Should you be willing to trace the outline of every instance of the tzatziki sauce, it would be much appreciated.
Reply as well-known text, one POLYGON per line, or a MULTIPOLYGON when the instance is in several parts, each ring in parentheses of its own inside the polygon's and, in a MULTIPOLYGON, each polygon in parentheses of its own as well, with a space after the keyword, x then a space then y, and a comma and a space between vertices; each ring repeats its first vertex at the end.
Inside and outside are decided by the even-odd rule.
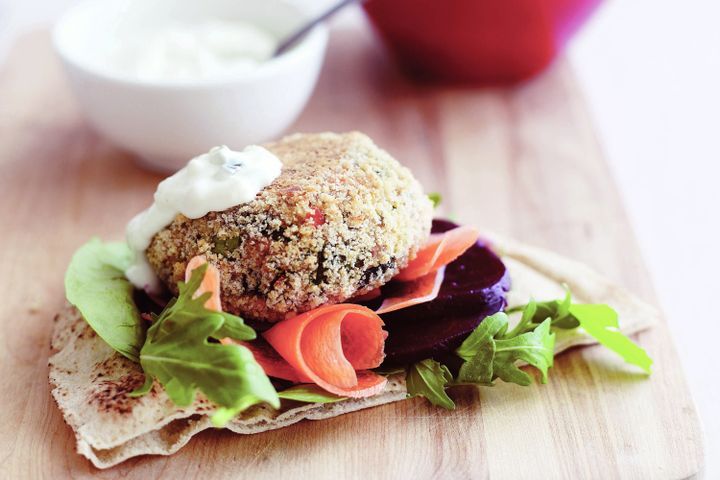
POLYGON ((153 293, 161 292, 162 287, 146 256, 146 251, 155 235, 170 224, 179 213, 190 219, 200 218, 214 211, 221 211, 253 200, 257 194, 280 175, 282 164, 274 154, 261 146, 251 145, 240 152, 232 150, 225 146, 215 147, 208 152, 191 159, 186 166, 170 177, 160 182, 154 195, 154 202, 150 207, 133 218, 129 223, 126 230, 127 241, 135 256, 133 264, 125 271, 125 275, 135 287, 153 293))
POLYGON ((255 69, 261 64, 272 57, 277 44, 277 39, 264 29, 246 22, 225 20, 209 20, 196 23, 175 23, 156 27, 151 30, 133 32, 132 35, 125 33, 116 40, 106 61, 117 70, 140 80, 153 81, 189 81, 225 78, 240 75, 255 69))

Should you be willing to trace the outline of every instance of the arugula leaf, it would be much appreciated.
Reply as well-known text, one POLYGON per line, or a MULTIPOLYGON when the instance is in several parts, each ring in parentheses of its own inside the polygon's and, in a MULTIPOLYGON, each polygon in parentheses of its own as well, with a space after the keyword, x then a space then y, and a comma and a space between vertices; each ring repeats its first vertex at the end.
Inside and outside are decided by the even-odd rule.
POLYGON ((495 356, 493 362, 493 374, 504 381, 526 386, 532 384, 532 378, 516 365, 517 361, 524 361, 541 371, 541 383, 547 383, 548 369, 553 366, 555 334, 550 332, 550 319, 546 319, 531 332, 527 332, 512 338, 495 340, 495 356))
POLYGON ((474 383, 488 385, 492 385, 494 364, 496 349, 494 337, 507 329, 508 321, 506 314, 499 312, 484 319, 476 329, 470 334, 456 351, 457 355, 465 360, 459 370, 457 383, 474 383))
MULTIPOLYGON (((279 398, 310 403, 332 403, 346 400, 346 398, 337 396, 323 390, 315 384, 302 384, 287 389, 277 393, 279 398)), ((233 419, 236 415, 242 411, 246 407, 230 408, 220 407, 211 417, 211 421, 215 427, 221 427, 233 419)))
POLYGON ((144 341, 145 333, 140 315, 133 299, 133 287, 124 275, 124 270, 131 264, 133 253, 125 243, 104 243, 97 238, 93 238, 77 250, 72 259, 65 274, 65 288, 67 300, 79 310, 85 320, 103 341, 119 353, 135 362, 139 362, 139 353, 144 341))
POLYGON ((437 208, 441 203, 442 201, 442 197, 440 193, 436 192, 432 192, 426 195, 428 196, 428 197, 431 201, 433 205, 433 208, 437 208))
POLYGON ((471 360, 481 349, 486 348, 488 341, 494 339, 495 336, 502 336, 508 325, 508 318, 506 314, 501 311, 485 318, 463 342, 458 348, 456 352, 460 357, 467 361, 471 360))
POLYGON ((467 337, 456 351, 457 355, 464 360, 458 372, 456 381, 447 367, 432 359, 427 359, 409 367, 406 378, 406 384, 409 396, 424 396, 434 405, 453 410, 456 406, 444 390, 451 386, 465 384, 492 386, 495 379, 499 378, 506 382, 527 386, 532 382, 532 377, 518 367, 516 363, 523 361, 541 371, 541 383, 547 383, 547 373, 553 362, 555 334, 550 332, 550 320, 546 320, 532 330, 512 337, 505 334, 509 324, 508 316, 502 311, 485 318, 471 334, 467 337))
POLYGON ((528 304, 511 308, 505 311, 509 314, 523 311, 523 315, 518 325, 513 329, 512 333, 516 335, 533 329, 547 318, 551 319, 552 327, 564 329, 571 329, 579 327, 579 321, 570 312, 570 307, 572 303, 571 293, 566 284, 565 286, 566 296, 561 300, 554 300, 543 302, 536 302, 532 299, 528 304))
MULTIPOLYGON (((157 325, 157 320, 165 316, 171 316, 174 320, 181 319, 185 321, 210 315, 216 315, 222 317, 222 322, 218 330, 209 335, 217 340, 228 337, 238 340, 253 340, 257 337, 255 331, 250 327, 244 324, 242 318, 226 312, 219 312, 206 309, 204 304, 211 295, 210 291, 206 292, 196 298, 191 297, 197 290, 207 269, 207 264, 203 264, 192 272, 190 281, 186 284, 182 282, 178 283, 180 294, 168 303, 160 316, 154 318, 153 326, 157 325)), ((157 331, 150 327, 148 334, 157 331)))
POLYGON ((570 306, 569 310, 572 316, 578 320, 581 327, 601 344, 620 355, 626 362, 635 365, 650 375, 653 361, 648 355, 646 351, 620 332, 617 312, 607 305, 601 304, 575 304, 570 306))
POLYGON ((568 330, 580 327, 588 334, 593 337, 601 344, 620 355, 628 363, 637 366, 646 372, 651 374, 652 359, 648 356, 647 352, 619 331, 618 313, 606 304, 577 304, 572 302, 571 293, 566 285, 566 294, 563 300, 552 301, 537 303, 531 300, 527 305, 507 309, 508 313, 522 311, 523 315, 519 323, 508 336, 528 331, 546 319, 550 319, 552 328, 568 330))
POLYGON ((246 408, 241 406, 240 407, 230 408, 221 407, 216 410, 211 417, 211 421, 213 425, 218 428, 223 427, 242 411, 246 408))
POLYGON ((495 378, 521 385, 530 385, 533 379, 525 372, 518 368, 517 361, 523 361, 541 371, 541 383, 547 383, 547 370, 553 363, 555 334, 550 332, 550 321, 546 320, 532 330, 519 334, 504 334, 508 326, 508 318, 505 313, 499 312, 484 319, 476 329, 470 334, 455 352, 464 360, 459 370, 457 383, 470 383, 490 386, 495 378))
POLYGON ((450 410, 455 409, 455 404, 446 393, 445 388, 453 379, 452 375, 447 367, 432 359, 426 359, 409 367, 406 379, 406 385, 409 397, 422 396, 429 400, 432 404, 450 410))
POLYGON ((534 318, 537 311, 538 307, 537 303, 531 299, 529 303, 525 307, 522 313, 521 319, 515 327, 508 333, 501 335, 504 338, 511 338, 531 329, 534 322, 534 318))
POLYGON ((348 399, 345 397, 341 397, 328 392, 324 390, 317 385, 313 384, 299 384, 282 391, 278 392, 278 398, 310 403, 332 403, 342 401, 348 399))
POLYGON ((626 362, 638 366, 649 374, 652 361, 645 351, 620 332, 617 312, 605 304, 573 304, 568 287, 562 300, 539 302, 531 300, 528 304, 486 317, 455 351, 462 361, 456 381, 447 367, 430 358, 409 367, 406 379, 409 396, 425 396, 433 404, 450 409, 454 408, 454 403, 446 394, 445 389, 454 385, 469 384, 491 387, 497 377, 506 382, 526 386, 532 384, 532 377, 517 365, 520 361, 539 369, 541 383, 547 383, 549 369, 554 364, 555 330, 571 330, 580 327, 600 343, 621 356, 626 362), (507 313, 522 312, 521 319, 515 327, 508 332, 509 319, 507 313))
POLYGON ((222 407, 213 418, 214 423, 230 419, 229 414, 239 412, 257 403, 267 402, 275 408, 279 408, 279 398, 268 378, 249 350, 241 345, 225 345, 209 342, 208 338, 218 338, 230 333, 239 334, 238 339, 245 341, 256 337, 254 331, 243 324, 240 318, 205 309, 203 305, 208 297, 208 293, 192 299, 201 282, 207 267, 205 265, 194 270, 188 283, 179 282, 179 296, 167 305, 148 330, 146 340, 140 352, 140 361, 146 376, 145 385, 130 394, 138 397, 149 392, 154 378, 162 384, 171 400, 180 407, 190 405, 195 398, 196 390, 200 389, 208 399, 222 407), (223 329, 229 319, 229 326, 223 329))
POLYGON ((243 320, 239 317, 226 312, 215 312, 223 316, 224 322, 220 329, 211 336, 219 340, 228 337, 238 340, 254 340, 257 336, 254 330, 249 326, 245 324, 243 320))

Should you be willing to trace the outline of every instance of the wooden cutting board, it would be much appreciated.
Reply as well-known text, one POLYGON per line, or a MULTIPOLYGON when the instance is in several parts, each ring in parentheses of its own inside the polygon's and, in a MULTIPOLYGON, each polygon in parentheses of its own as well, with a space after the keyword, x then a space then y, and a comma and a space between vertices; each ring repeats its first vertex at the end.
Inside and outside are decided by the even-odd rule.
MULTIPOLYGON (((108 471, 98 471, 74 452, 74 438, 49 395, 46 366, 52 315, 63 303, 62 275, 73 251, 92 235, 120 239, 126 222, 149 203, 159 177, 137 167, 132 156, 117 149, 88 129, 50 51, 48 35, 40 32, 20 39, 0 76, 0 290, 3 294, 0 318, 0 478, 52 478, 96 476, 106 478, 181 478, 244 477, 256 479, 301 478, 684 478, 699 472, 703 458, 698 418, 665 324, 636 337, 655 359, 655 373, 648 380, 598 347, 578 349, 558 357, 548 385, 523 388, 511 385, 456 392, 457 411, 434 409, 419 398, 320 422, 309 422, 249 437, 207 430, 174 456, 137 458, 108 471)), ((583 260, 649 302, 654 301, 652 288, 615 186, 593 132, 579 87, 570 67, 562 60, 534 82, 514 89, 443 88, 413 85, 396 72, 367 30, 336 30, 316 94, 291 131, 362 130, 413 170, 428 190, 443 193, 442 213, 583 260)))

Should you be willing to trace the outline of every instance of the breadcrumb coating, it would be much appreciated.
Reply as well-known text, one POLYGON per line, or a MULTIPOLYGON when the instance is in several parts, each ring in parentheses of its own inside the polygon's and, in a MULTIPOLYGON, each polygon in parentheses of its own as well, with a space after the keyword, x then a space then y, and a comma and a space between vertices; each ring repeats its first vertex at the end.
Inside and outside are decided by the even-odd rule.
POLYGON ((360 132, 342 134, 329 133, 292 135, 265 146, 283 162, 282 173, 273 183, 261 191, 253 201, 197 219, 189 219, 179 214, 172 224, 156 235, 147 251, 149 261, 162 281, 176 294, 176 283, 183 279, 186 265, 191 257, 202 254, 219 269, 221 276, 221 296, 224 310, 255 320, 278 321, 291 314, 304 312, 325 304, 338 303, 373 290, 387 282, 416 255, 418 249, 428 238, 432 219, 432 204, 410 172, 360 132))

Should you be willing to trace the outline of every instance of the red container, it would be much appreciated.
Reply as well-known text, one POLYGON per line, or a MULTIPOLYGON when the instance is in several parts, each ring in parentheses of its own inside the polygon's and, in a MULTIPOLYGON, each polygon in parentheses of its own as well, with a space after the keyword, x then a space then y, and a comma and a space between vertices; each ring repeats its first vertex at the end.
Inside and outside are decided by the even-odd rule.
POLYGON ((368 0, 364 6, 368 15, 403 68, 420 77, 452 82, 475 83, 513 83, 529 78, 545 68, 563 48, 568 39, 590 15, 601 0, 368 0))

